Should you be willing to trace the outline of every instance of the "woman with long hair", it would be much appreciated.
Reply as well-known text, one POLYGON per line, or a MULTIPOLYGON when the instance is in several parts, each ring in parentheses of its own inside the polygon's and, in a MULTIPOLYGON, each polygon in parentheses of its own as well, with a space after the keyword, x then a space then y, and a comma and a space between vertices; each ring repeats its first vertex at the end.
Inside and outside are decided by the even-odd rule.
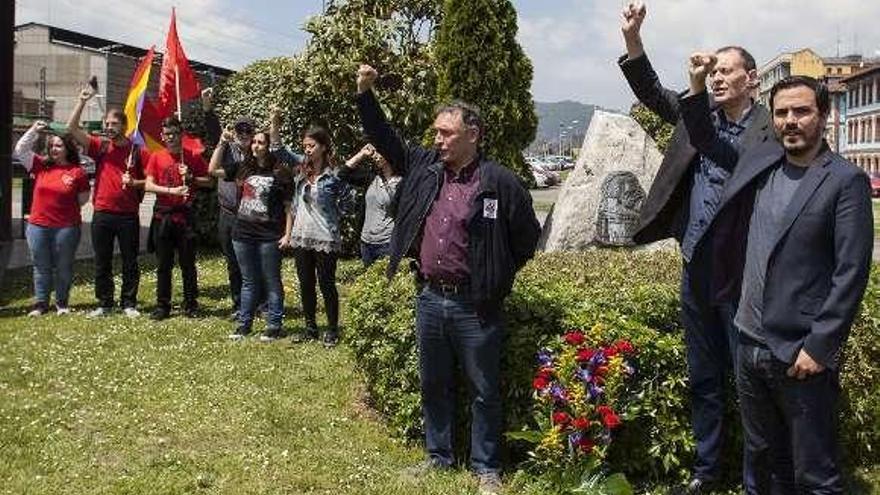
POLYGON ((36 155, 33 150, 40 134, 47 131, 49 125, 43 121, 36 121, 16 143, 13 155, 35 180, 32 205, 26 228, 26 237, 33 261, 34 305, 28 316, 41 316, 49 311, 50 294, 54 288, 57 315, 69 314, 69 293, 72 282, 74 257, 81 236, 81 222, 80 207, 88 201, 90 189, 87 173, 81 165, 76 140, 68 134, 61 136, 51 133, 46 136, 47 155, 36 155))
MULTIPOLYGON (((269 151, 270 137, 268 132, 261 131, 254 134, 251 144, 251 153, 241 161, 226 161, 223 165, 224 176, 235 181, 240 191, 237 213, 232 233, 232 243, 242 276, 241 305, 236 329, 229 337, 233 340, 241 340, 250 334, 257 305, 263 290, 267 303, 265 312, 266 324, 261 340, 266 342, 273 341, 282 336, 283 305, 284 297, 281 279, 281 249, 288 244, 293 175, 287 166, 269 151)), ((222 136, 209 165, 209 175, 219 167, 225 148, 236 137, 228 130, 222 136)))
POLYGON ((319 334, 316 322, 317 293, 315 288, 316 280, 320 287, 327 315, 328 325, 323 337, 323 342, 326 347, 336 346, 339 336, 338 317, 339 309, 338 294, 335 281, 337 258, 342 246, 340 220, 353 203, 354 191, 343 181, 338 178, 335 170, 331 136, 324 127, 312 127, 305 132, 302 142, 305 157, 294 183, 290 243, 294 250, 295 261, 305 322, 304 332, 294 335, 294 343, 318 338, 319 334))

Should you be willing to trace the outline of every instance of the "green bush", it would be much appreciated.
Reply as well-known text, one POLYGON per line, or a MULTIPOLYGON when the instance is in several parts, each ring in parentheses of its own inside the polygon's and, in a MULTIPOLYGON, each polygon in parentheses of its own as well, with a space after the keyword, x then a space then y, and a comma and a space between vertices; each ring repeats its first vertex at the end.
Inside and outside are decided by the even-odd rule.
MULTIPOLYGON (((605 323, 608 341, 627 337, 639 351, 632 361, 637 373, 627 386, 626 406, 621 412, 623 426, 616 432, 607 457, 609 471, 622 473, 635 482, 668 482, 686 477, 692 458, 685 350, 678 316, 679 256, 670 252, 635 252, 602 250, 583 253, 538 254, 519 274, 512 293, 506 302, 508 336, 502 362, 507 431, 534 430, 532 380, 534 376, 536 351, 569 330, 592 328, 595 323, 605 323)), ((418 371, 414 325, 414 286, 410 274, 399 274, 390 283, 384 278, 385 263, 377 263, 356 280, 351 290, 347 316, 348 336, 373 405, 383 414, 394 431, 411 439, 421 435, 418 371)), ((842 379, 845 397, 842 404, 843 446, 851 464, 872 465, 878 461, 877 449, 880 444, 880 376, 876 364, 880 355, 880 273, 875 268, 861 313, 850 336, 842 379)), ((522 460, 525 446, 512 442, 510 446, 512 461, 522 460)), ((736 479, 736 456, 731 456, 731 476, 736 479)), ((731 415, 736 414, 731 401, 731 415)))

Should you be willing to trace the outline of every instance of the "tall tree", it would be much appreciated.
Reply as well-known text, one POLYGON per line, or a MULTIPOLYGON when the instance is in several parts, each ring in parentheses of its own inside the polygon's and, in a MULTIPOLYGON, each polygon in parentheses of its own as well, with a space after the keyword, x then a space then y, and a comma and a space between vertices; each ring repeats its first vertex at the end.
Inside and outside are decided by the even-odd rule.
POLYGON ((270 108, 277 104, 283 111, 282 135, 289 144, 296 144, 302 131, 311 124, 325 125, 332 133, 338 155, 343 158, 357 150, 363 143, 359 119, 353 103, 356 70, 359 63, 369 63, 386 74, 393 74, 398 83, 384 89, 382 99, 391 118, 407 138, 418 138, 431 121, 436 81, 429 47, 440 15, 440 0, 330 0, 324 14, 310 18, 302 28, 312 36, 304 51, 292 57, 280 57, 253 63, 231 78, 222 92, 221 114, 231 119, 238 115, 248 115, 267 123, 270 108))
POLYGON ((434 52, 438 70, 437 101, 460 99, 479 106, 483 115, 487 131, 483 144, 485 152, 500 163, 512 169, 527 183, 532 183, 533 179, 521 153, 535 138, 537 119, 530 91, 533 71, 531 62, 516 40, 517 18, 515 9, 509 0, 445 0, 443 18, 438 29, 434 52))

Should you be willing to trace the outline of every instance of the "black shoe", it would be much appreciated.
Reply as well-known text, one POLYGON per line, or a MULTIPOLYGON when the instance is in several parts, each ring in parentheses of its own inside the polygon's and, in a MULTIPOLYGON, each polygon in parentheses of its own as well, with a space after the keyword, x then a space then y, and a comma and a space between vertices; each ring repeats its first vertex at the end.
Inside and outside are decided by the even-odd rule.
POLYGON ((184 316, 188 318, 199 318, 199 306, 197 302, 192 302, 185 305, 184 316))
POLYGON ((317 340, 319 336, 318 328, 312 327, 307 327, 305 330, 294 334, 291 339, 292 343, 297 344, 306 342, 310 340, 317 340))
POLYGON ((323 340, 323 344, 325 348, 330 348, 334 347, 338 344, 339 340, 339 334, 338 330, 329 330, 324 333, 323 340))
POLYGON ((170 310, 166 308, 161 307, 157 307, 152 311, 150 315, 150 319, 156 321, 161 321, 168 318, 170 315, 170 310))
POLYGON ((240 341, 246 338, 250 334, 251 330, 250 326, 244 325, 239 325, 233 333, 228 336, 229 339, 233 341, 240 341))
POLYGON ((283 337, 283 330, 279 327, 272 328, 267 328, 260 337, 260 342, 273 342, 283 337))

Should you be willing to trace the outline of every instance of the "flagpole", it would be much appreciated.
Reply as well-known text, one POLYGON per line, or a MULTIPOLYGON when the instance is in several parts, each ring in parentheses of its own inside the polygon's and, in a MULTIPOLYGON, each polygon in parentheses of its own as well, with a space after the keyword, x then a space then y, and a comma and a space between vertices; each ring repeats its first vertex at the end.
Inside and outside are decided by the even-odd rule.
MULTIPOLYGON (((138 113, 135 127, 129 138, 130 145, 130 149, 126 163, 126 173, 130 174, 131 170, 133 167, 132 161, 135 148, 135 144, 133 139, 135 133, 139 132, 139 126, 141 118, 142 113, 142 109, 138 113)), ((126 189, 126 184, 123 184, 123 189, 126 189)))

